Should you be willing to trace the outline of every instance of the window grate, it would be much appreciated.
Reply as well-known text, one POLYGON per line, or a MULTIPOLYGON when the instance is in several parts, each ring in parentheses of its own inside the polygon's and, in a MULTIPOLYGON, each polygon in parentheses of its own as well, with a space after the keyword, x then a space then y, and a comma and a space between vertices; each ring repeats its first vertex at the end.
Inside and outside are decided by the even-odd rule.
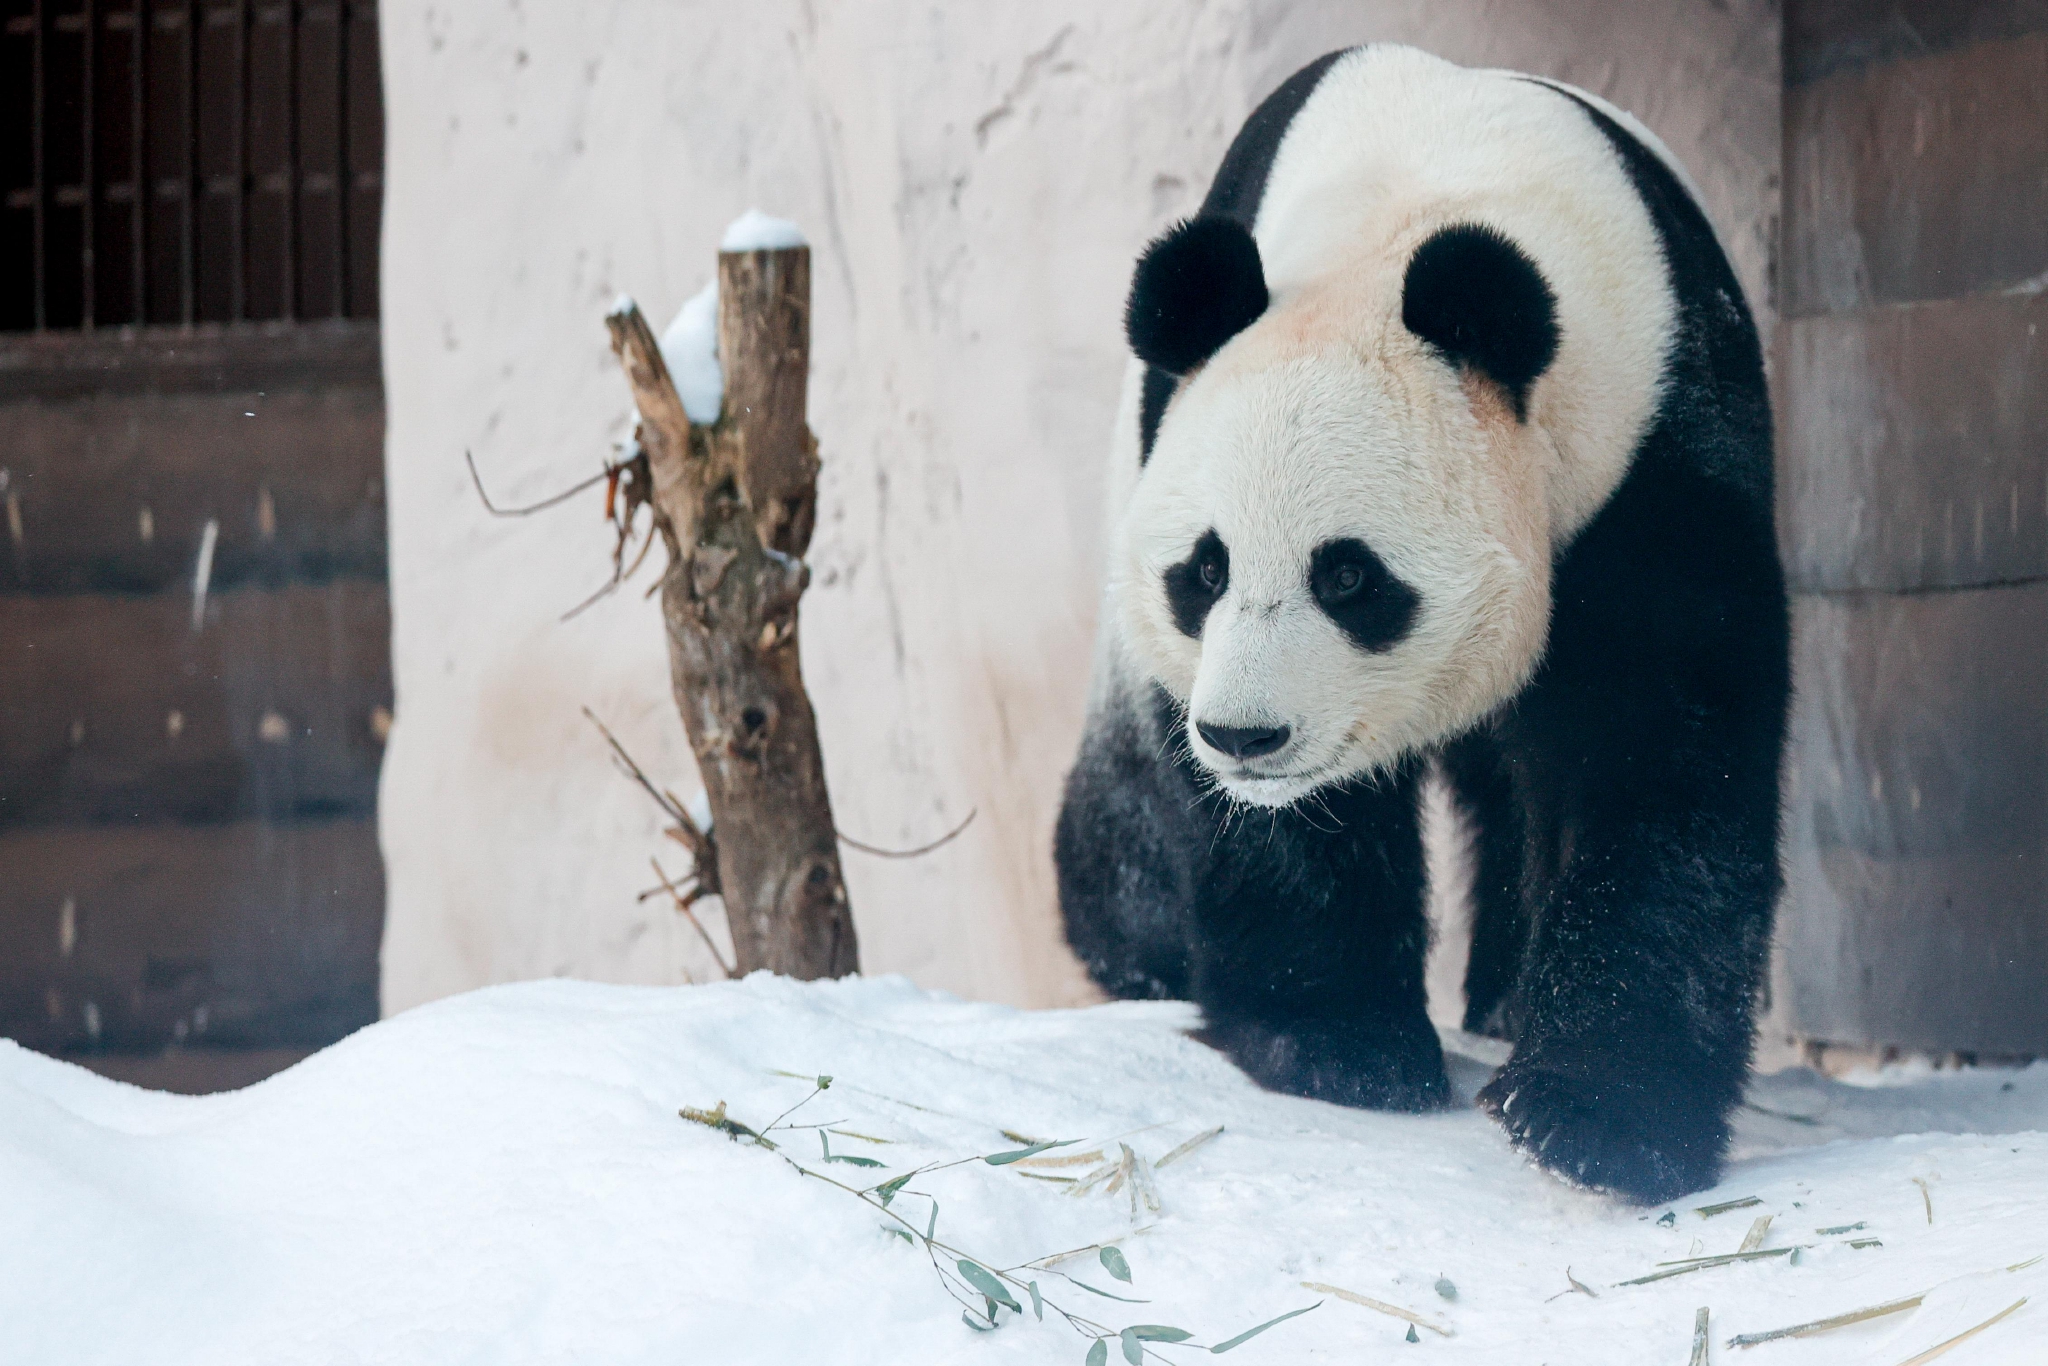
POLYGON ((0 331, 65 331, 102 326, 375 317, 383 139, 376 6, 363 0, 0 0, 0 331))

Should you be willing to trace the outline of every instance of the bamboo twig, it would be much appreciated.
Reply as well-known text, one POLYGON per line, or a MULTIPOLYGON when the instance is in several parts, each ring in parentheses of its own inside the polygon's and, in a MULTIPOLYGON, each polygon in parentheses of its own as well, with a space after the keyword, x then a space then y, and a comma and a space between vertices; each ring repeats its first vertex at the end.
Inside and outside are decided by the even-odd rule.
POLYGON ((1783 1328, 1733 1336, 1725 1344, 1731 1348, 1746 1348, 1776 1340, 1809 1336, 1915 1308, 1923 1302, 1926 1291, 1912 1296, 1783 1328))
POLYGON ((733 967, 728 963, 703 924, 692 910, 692 904, 705 894, 700 886, 686 895, 673 884, 655 859, 649 858, 655 874, 672 897, 676 908, 693 926, 727 979, 731 980, 736 976, 733 967))
POLYGON ((1446 1338, 1454 1336, 1453 1331, 1442 1327, 1426 1318, 1394 1305, 1331 1285, 1304 1281, 1300 1283, 1303 1288, 1332 1295, 1351 1303, 1403 1320, 1446 1338))
POLYGON ((2028 1298, 2024 1296, 2003 1310, 1981 1323, 1901 1363, 1900 1366, 1921 1366, 1945 1354, 1956 1346, 1993 1326, 2000 1321, 2014 1313, 2028 1303, 2028 1298))

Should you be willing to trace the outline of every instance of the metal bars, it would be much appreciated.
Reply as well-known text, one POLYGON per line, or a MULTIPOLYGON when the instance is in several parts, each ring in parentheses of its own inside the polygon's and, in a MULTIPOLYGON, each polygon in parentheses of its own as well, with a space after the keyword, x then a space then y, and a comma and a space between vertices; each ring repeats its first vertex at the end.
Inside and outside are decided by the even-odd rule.
POLYGON ((306 0, 0 0, 0 331, 65 331, 105 326, 374 317, 377 310, 377 242, 382 190, 382 117, 375 4, 306 0))

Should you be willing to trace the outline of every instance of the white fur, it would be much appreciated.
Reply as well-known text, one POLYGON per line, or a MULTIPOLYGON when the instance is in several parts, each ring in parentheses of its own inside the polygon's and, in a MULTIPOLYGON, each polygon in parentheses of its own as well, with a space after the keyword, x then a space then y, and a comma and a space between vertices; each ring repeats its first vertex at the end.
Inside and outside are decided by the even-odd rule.
MULTIPOLYGON (((1611 497, 1656 406, 1675 307, 1658 237, 1614 150, 1581 110, 1554 90, 1504 73, 1462 69, 1411 49, 1375 46, 1344 57, 1326 73, 1281 142, 1254 229, 1274 303, 1178 389, 1117 527, 1110 585, 1119 637, 1105 662, 1155 680, 1210 725, 1288 724, 1296 738, 1275 756, 1240 763, 1189 737, 1196 756, 1234 797, 1261 805, 1286 806, 1328 783, 1380 769, 1465 729, 1522 688, 1541 656, 1548 629, 1551 556, 1611 497), (1556 297, 1561 338, 1555 361, 1530 392, 1525 424, 1493 385, 1461 377, 1400 324, 1401 284, 1413 251, 1438 228, 1466 221, 1498 228, 1534 260, 1556 297), (1369 654, 1350 641, 1311 598, 1305 570, 1316 545, 1345 535, 1365 541, 1423 599, 1413 631, 1385 654, 1369 654), (1213 526, 1230 551, 1229 587, 1194 641, 1175 629, 1160 578, 1213 526)), ((1135 464, 1135 406, 1128 382, 1116 453, 1135 464)))

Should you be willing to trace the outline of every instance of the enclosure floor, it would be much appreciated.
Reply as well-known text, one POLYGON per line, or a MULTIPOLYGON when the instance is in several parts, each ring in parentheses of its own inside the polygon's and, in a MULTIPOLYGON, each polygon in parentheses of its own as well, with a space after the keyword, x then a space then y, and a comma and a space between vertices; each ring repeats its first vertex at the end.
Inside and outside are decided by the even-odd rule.
MULTIPOLYGON (((1090 1344, 1053 1306, 1114 1330, 1137 1324, 1176 1325, 1207 1345, 1319 1301, 1232 1352, 1234 1362, 1427 1360, 1589 1366, 1688 1362, 1697 1309, 1708 1309, 1713 1362, 1899 1364, 2026 1299, 2029 1303, 1954 1349, 1943 1363, 2025 1362, 2048 1334, 2048 1261, 2048 1221, 2048 1069, 1870 1076, 1862 1087, 1794 1071, 1758 1082, 1725 1183, 1668 1209, 1640 1210, 1567 1188, 1528 1166, 1476 1111, 1417 1117, 1357 1112, 1264 1093, 1184 1032, 1194 1015, 1172 1002, 1037 1013, 961 1002, 888 978, 806 986, 766 978, 675 990, 544 982, 478 991, 379 1023, 246 1090, 198 1098, 143 1091, 6 1044, 0 1052, 0 1319, 12 1359, 41 1362, 663 1363, 1067 1362, 1079 1366, 1090 1344), (1002 1308, 997 1332, 972 1332, 939 1277, 963 1256, 1003 1269, 1080 1247, 1084 1253, 1025 1272, 1048 1302, 1044 1322, 1002 1308), (1155 1172, 1156 1212, 1130 1182, 1073 1198, 1061 1181, 1123 1154, 1152 1162, 1218 1124, 1224 1132, 1155 1172), (1927 1292, 1922 1306, 1838 1331, 1736 1352, 1725 1341, 1927 1292), (1763 1215, 1762 1249, 1802 1251, 1625 1286, 1669 1261, 1735 1251, 1763 1215), (770 1152, 678 1116, 723 1103, 730 1119, 761 1129, 795 1105, 770 1152), (911 1179, 884 1211, 791 1167, 868 1189, 917 1165, 965 1159, 911 1179), (1069 1165, 986 1164, 1022 1137, 1079 1141, 1041 1155, 1069 1165), (1411 1345, 1406 1320, 1341 1298, 1329 1286, 1381 1302, 1424 1323, 1411 1345), (1116 1241, 1131 1281, 1115 1280, 1090 1245, 1116 1241), (1753 1198, 1757 1203, 1704 1217, 1699 1207, 1753 1198)), ((1452 1036, 1454 1081, 1468 1099, 1498 1055, 1486 1042, 1452 1036)), ((1151 1342, 1155 1360, 1194 1360, 1193 1346, 1151 1342)))

